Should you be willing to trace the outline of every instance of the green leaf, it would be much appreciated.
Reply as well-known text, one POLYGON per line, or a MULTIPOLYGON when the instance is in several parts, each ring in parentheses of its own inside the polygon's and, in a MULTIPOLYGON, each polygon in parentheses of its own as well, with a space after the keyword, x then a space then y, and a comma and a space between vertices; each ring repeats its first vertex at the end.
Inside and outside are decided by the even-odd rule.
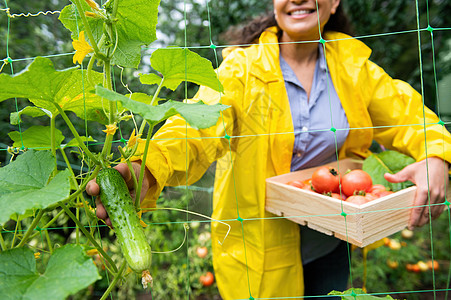
MULTIPOLYGON (((52 115, 59 115, 56 106, 60 106, 64 111, 71 111, 81 118, 106 124, 108 123, 107 112, 103 105, 101 99, 94 94, 90 94, 86 92, 94 87, 88 83, 86 72, 75 68, 71 68, 60 71, 55 70, 52 61, 46 58, 38 57, 23 71, 13 76, 6 74, 0 74, 0 102, 7 99, 17 97, 30 99, 36 106, 47 110, 52 115)), ((102 82, 103 74, 92 71, 92 80, 97 84, 102 82)))
POLYGON ((45 271, 42 275, 37 271, 35 258, 32 250, 25 248, 17 248, 0 253, 0 295, 8 295, 8 299, 15 300, 23 299, 32 300, 58 300, 63 299, 85 288, 100 278, 97 269, 90 258, 85 255, 81 246, 69 244, 55 250, 49 261, 45 271))
MULTIPOLYGON (((161 0, 120 0, 118 6, 115 25, 118 40, 116 49, 112 57, 111 63, 125 67, 138 68, 141 58, 141 46, 149 44, 156 40, 156 28, 158 17, 158 7, 161 0)), ((86 31, 81 20, 74 4, 65 7, 62 11, 59 18, 63 25, 72 32, 72 39, 78 39, 79 31, 86 31)), ((102 19, 98 18, 87 18, 96 43, 98 43, 104 33, 104 23, 102 19)), ((107 12, 111 13, 112 9, 113 1, 109 1, 105 6, 107 12)), ((81 0, 84 11, 93 11, 85 2, 81 0)), ((113 40, 108 41, 111 45, 115 45, 116 32, 113 25, 113 40)), ((103 44, 100 49, 105 55, 108 49, 103 44)), ((91 45, 93 41, 89 41, 91 45)))
MULTIPOLYGON (((51 131, 49 126, 32 126, 23 132, 13 131, 8 134, 10 138, 14 141, 13 147, 21 147, 23 141, 23 146, 27 148, 32 148, 38 150, 43 150, 51 148, 51 131)), ((59 129, 55 128, 55 138, 56 146, 60 145, 64 139, 64 137, 59 129)))
POLYGON ((17 112, 14 112, 10 114, 10 124, 15 125, 19 124, 22 115, 27 115, 34 118, 34 117, 38 117, 46 115, 47 115, 50 119, 52 115, 51 112, 45 109, 40 108, 33 106, 28 106, 17 112))
MULTIPOLYGON (((217 77, 212 65, 210 61, 187 49, 177 48, 167 48, 163 49, 158 49, 153 52, 150 59, 152 68, 161 73, 164 79, 163 85, 171 90, 175 90, 182 82, 186 81, 209 87, 215 91, 222 92, 223 88, 217 77)), ((141 74, 140 79, 143 84, 160 84, 161 79, 158 75, 151 73, 153 74, 141 74)))
POLYGON ((18 221, 22 221, 24 219, 31 217, 36 216, 37 213, 36 210, 32 209, 28 210, 27 209, 25 213, 20 215, 14 214, 11 215, 11 220, 18 221))
MULTIPOLYGON (((141 83, 149 85, 155 85, 153 84, 159 85, 161 82, 163 78, 158 75, 154 73, 150 73, 148 74, 139 74, 141 83)), ((178 84, 174 89, 177 88, 178 84)), ((166 86, 165 84, 162 85, 166 86)))
MULTIPOLYGON (((77 139, 74 138, 66 144, 61 146, 63 146, 63 148, 70 147, 75 147, 79 146, 77 139)), ((81 136, 80 137, 83 142, 96 142, 96 140, 90 136, 89 137, 81 136)))
POLYGON ((48 183, 51 174, 52 174, 54 166, 54 158, 49 151, 38 151, 30 150, 19 156, 13 162, 0 169, 0 208, 0 226, 9 220, 10 216, 15 213, 20 215, 25 213, 29 209, 41 209, 65 199, 69 196, 70 189, 70 185, 69 181, 70 173, 67 169, 59 173, 48 183))
POLYGON ((370 155, 369 157, 365 159, 363 165, 362 169, 368 173, 373 179, 373 184, 381 184, 393 191, 397 191, 408 187, 413 185, 413 183, 409 181, 400 183, 391 183, 384 179, 384 173, 389 173, 393 174, 398 172, 408 165, 413 163, 416 161, 414 159, 397 151, 390 150, 379 153, 370 155))
POLYGON ((389 300, 389 299, 393 300, 393 298, 389 295, 384 296, 386 297, 380 297, 367 294, 361 289, 358 289, 352 288, 343 292, 337 291, 331 291, 328 295, 342 296, 341 297, 342 300, 376 300, 385 299, 389 300))
POLYGON ((96 94, 111 101, 120 101, 124 107, 136 114, 139 114, 151 124, 157 124, 172 116, 179 114, 188 122, 190 126, 196 129, 201 129, 210 127, 216 124, 221 112, 229 107, 221 104, 207 105, 201 101, 194 103, 184 103, 176 101, 168 101, 163 104, 155 106, 151 106, 131 99, 127 97, 99 86, 96 86, 96 94))

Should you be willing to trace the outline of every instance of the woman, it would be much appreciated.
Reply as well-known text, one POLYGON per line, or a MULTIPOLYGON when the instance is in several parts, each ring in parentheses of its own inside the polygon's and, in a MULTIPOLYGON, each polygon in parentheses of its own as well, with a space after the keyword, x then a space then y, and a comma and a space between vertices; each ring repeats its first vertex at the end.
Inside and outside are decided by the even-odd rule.
MULTIPOLYGON (((146 164, 147 168, 142 206, 153 206, 164 185, 192 184, 200 178, 213 161, 217 161, 212 219, 230 220, 231 230, 222 244, 228 228, 217 222, 212 222, 213 260, 218 287, 224 299, 290 297, 326 295, 330 290, 346 290, 349 270, 346 244, 303 228, 288 220, 276 219, 265 211, 265 179, 299 169, 316 166, 347 157, 365 158, 370 154, 369 147, 374 139, 388 148, 400 150, 418 161, 395 175, 386 175, 387 180, 394 182, 410 180, 418 185, 415 205, 427 204, 427 181, 429 180, 431 204, 443 202, 444 188, 448 183, 448 163, 442 159, 451 157, 451 137, 438 123, 438 118, 427 108, 424 116, 427 126, 427 157, 423 126, 399 126, 409 124, 423 124, 421 96, 406 83, 392 79, 380 68, 368 60, 371 51, 362 43, 334 30, 340 29, 341 6, 339 0, 273 0, 275 17, 267 19, 278 26, 263 26, 262 32, 253 33, 259 39, 247 47, 237 47, 223 50, 224 60, 217 70, 225 91, 223 95, 202 86, 194 98, 211 104, 220 102, 232 106, 223 113, 216 126, 205 130, 193 130, 179 117, 171 118, 154 137, 146 164), (426 168, 430 171, 427 179, 426 168)), ((411 214, 410 227, 421 226, 428 222, 428 209, 418 208, 411 214)), ((89 194, 98 195, 98 186, 93 181, 86 187, 89 194)), ((432 217, 437 217, 443 211, 444 205, 431 207, 432 217)), ((124 164, 116 166, 129 182, 130 173, 124 164)), ((108 216, 99 201, 96 214, 105 220, 108 216)), ((135 159, 134 168, 139 167, 139 158, 135 159)))

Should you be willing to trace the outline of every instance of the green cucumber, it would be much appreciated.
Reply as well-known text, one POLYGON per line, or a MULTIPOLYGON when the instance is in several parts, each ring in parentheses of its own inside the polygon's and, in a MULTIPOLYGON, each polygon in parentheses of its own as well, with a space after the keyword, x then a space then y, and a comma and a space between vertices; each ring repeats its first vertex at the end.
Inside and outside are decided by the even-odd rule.
POLYGON ((104 168, 98 174, 96 180, 100 188, 100 196, 103 204, 108 214, 120 245, 123 254, 130 268, 137 273, 149 275, 148 271, 151 265, 151 248, 147 242, 145 235, 135 208, 133 199, 131 197, 126 184, 121 174, 115 168, 104 168))

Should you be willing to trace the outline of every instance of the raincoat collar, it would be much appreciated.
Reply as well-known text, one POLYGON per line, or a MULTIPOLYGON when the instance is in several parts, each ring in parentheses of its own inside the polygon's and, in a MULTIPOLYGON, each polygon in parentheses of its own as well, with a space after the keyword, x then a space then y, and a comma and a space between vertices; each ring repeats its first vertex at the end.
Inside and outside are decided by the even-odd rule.
MULTIPOLYGON (((278 61, 279 57, 278 31, 277 27, 269 27, 261 35, 258 43, 249 47, 257 47, 256 55, 252 61, 250 70, 252 74, 261 80, 266 83, 279 80, 281 74, 280 65, 273 62, 278 61)), ((359 67, 363 65, 369 58, 371 54, 371 49, 362 42, 344 33, 330 31, 325 33, 324 38, 326 41, 326 61, 329 55, 346 59, 339 62, 346 68, 346 65, 350 66, 359 67)), ((223 53, 224 58, 232 49, 227 47, 223 53)))

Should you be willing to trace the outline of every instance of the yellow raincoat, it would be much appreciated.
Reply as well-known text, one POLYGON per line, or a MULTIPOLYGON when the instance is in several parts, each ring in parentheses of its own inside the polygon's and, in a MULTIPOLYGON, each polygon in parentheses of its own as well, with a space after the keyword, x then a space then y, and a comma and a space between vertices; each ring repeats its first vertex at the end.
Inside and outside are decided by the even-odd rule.
MULTIPOLYGON (((275 28, 271 28, 262 34, 258 44, 245 48, 233 48, 224 50, 225 59, 217 71, 226 91, 222 94, 202 86, 193 100, 201 100, 212 105, 219 102, 232 106, 223 113, 216 126, 203 130, 195 130, 187 126, 185 121, 178 117, 171 118, 155 136, 146 165, 157 180, 157 184, 148 193, 142 205, 153 206, 164 185, 182 185, 195 183, 213 162, 217 160, 212 218, 226 222, 231 225, 231 230, 226 239, 228 227, 218 222, 212 222, 212 233, 213 261, 217 283, 223 299, 239 299, 303 296, 303 276, 300 252, 300 238, 298 224, 282 219, 271 219, 272 215, 265 211, 265 178, 289 172, 294 142, 293 125, 289 104, 279 63, 279 49, 275 28)), ((331 32, 325 35, 327 64, 336 90, 348 119, 350 130, 347 140, 339 152, 339 158, 352 157, 364 158, 370 154, 369 148, 373 139, 391 149, 396 149, 419 160, 426 158, 424 143, 423 109, 420 95, 406 83, 389 77, 381 68, 368 60, 371 50, 361 42, 343 34, 331 32), (403 124, 419 124, 408 126, 396 126, 403 124), (384 126, 377 129, 369 127, 384 126)), ((438 119, 430 110, 425 109, 426 117, 427 155, 442 157, 451 158, 450 136, 439 123, 438 119)))

